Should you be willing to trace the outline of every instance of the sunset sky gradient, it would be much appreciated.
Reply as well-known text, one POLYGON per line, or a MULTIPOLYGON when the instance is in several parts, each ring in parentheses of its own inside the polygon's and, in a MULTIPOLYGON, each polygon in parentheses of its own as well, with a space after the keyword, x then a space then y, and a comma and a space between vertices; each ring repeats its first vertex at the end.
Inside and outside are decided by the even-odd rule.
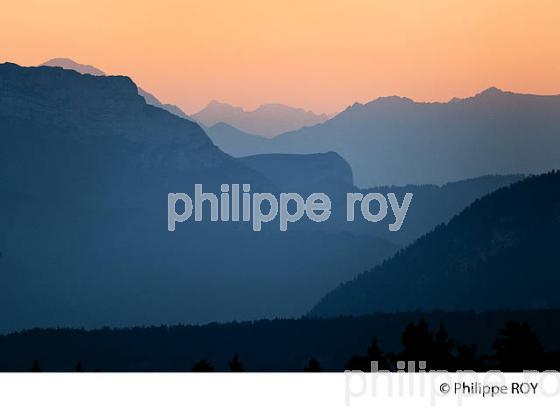
POLYGON ((421 101, 442 101, 472 95, 491 85, 512 91, 542 94, 560 94, 560 2, 556 0, 521 1, 517 0, 364 0, 190 1, 168 0, 149 1, 69 0, 0 0, 0 61, 9 61, 24 65, 36 65, 55 57, 69 57, 80 63, 93 65, 108 73, 129 75, 141 86, 165 102, 177 104, 189 113, 196 112, 213 99, 252 109, 263 103, 282 103, 328 113, 339 111, 356 101, 365 102, 384 95, 402 95, 421 101))

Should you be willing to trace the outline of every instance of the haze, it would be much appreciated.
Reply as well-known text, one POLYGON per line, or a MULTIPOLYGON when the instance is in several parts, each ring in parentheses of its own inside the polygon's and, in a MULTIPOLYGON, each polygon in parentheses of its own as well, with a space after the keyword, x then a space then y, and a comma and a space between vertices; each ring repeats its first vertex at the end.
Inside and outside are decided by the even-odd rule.
POLYGON ((81 63, 93 65, 111 74, 124 73, 166 102, 177 104, 188 113, 196 112, 213 99, 253 109, 262 103, 281 103, 327 113, 339 111, 356 101, 365 102, 384 95, 404 95, 419 101, 441 101, 471 95, 490 86, 520 92, 543 94, 559 94, 558 75, 560 68, 560 3, 554 0, 522 1, 511 0, 483 1, 386 0, 294 1, 271 2, 250 0, 230 1, 131 1, 3 0, 0 16, 0 61, 10 61, 23 65, 37 65, 53 57, 69 57, 81 63))

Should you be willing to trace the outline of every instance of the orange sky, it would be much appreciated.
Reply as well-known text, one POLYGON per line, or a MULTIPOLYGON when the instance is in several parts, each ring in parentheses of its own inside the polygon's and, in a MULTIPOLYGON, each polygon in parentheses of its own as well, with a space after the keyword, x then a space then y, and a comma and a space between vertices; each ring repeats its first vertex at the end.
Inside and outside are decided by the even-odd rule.
POLYGON ((560 2, 556 0, 245 0, 161 0, 153 1, 133 0, 0 0, 0 61, 10 61, 25 65, 35 65, 54 57, 69 57, 81 63, 94 65, 109 73, 129 75, 140 85, 166 102, 179 104, 188 114, 196 111, 213 99, 253 108, 262 103, 279 102, 323 112, 338 111, 355 101, 365 102, 383 95, 404 95, 420 101, 447 100, 454 96, 468 96, 492 85, 513 91, 552 94, 560 94, 560 2))

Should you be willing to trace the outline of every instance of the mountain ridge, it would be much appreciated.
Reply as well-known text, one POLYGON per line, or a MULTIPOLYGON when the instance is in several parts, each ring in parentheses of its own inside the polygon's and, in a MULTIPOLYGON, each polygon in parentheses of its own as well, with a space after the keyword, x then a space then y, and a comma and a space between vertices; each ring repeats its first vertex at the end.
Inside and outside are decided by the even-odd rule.
POLYGON ((557 254, 554 244, 560 225, 560 172, 555 171, 538 176, 532 176, 505 188, 501 188, 477 200, 448 222, 440 225, 380 265, 361 274, 352 280, 340 285, 322 298, 310 312, 311 316, 331 317, 386 312, 442 309, 447 311, 474 310, 546 308, 559 305, 555 292, 560 280, 556 276, 557 254), (543 208, 538 197, 547 192, 547 206, 543 208))
POLYGON ((419 103, 399 97, 377 99, 367 104, 354 104, 333 118, 321 124, 286 133, 273 138, 267 146, 246 147, 245 155, 267 152, 286 153, 337 152, 351 165, 358 186, 363 187, 393 184, 441 184, 454 180, 462 180, 489 174, 524 174, 541 173, 560 166, 560 141, 556 137, 560 131, 560 95, 538 96, 527 94, 517 94, 489 89, 472 97, 441 103, 419 103))
MULTIPOLYGON (((54 58, 42 63, 41 66, 61 67, 62 68, 76 71, 82 74, 88 74, 98 76, 107 76, 107 74, 103 71, 94 66, 81 64, 69 58, 54 58)), ((152 94, 139 87, 138 88, 138 94, 144 98, 148 104, 164 109, 173 114, 183 118, 190 119, 190 117, 176 105, 163 103, 156 97, 152 94)))
POLYGON ((285 132, 320 123, 325 121, 330 117, 325 114, 316 114, 311 111, 282 104, 276 103, 263 104, 253 110, 246 110, 240 106, 236 106, 214 100, 212 100, 208 105, 198 112, 191 116, 209 128, 219 123, 225 123, 246 133, 271 138, 285 132))

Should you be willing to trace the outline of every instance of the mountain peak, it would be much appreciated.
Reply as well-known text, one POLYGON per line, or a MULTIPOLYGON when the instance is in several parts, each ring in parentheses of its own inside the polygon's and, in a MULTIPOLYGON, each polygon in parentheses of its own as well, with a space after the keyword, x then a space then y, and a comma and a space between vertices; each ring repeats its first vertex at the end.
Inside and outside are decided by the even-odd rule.
POLYGON ((223 109, 239 111, 243 111, 245 110, 241 107, 237 106, 224 102, 214 99, 213 99, 200 111, 202 111, 214 109, 223 109))
POLYGON ((296 108, 283 104, 276 103, 268 104, 264 104, 253 110, 245 110, 244 108, 213 100, 208 105, 192 117, 207 127, 211 127, 218 123, 223 122, 237 129, 246 133, 268 137, 270 138, 286 132, 293 131, 304 127, 316 125, 327 120, 328 116, 324 114, 318 115, 311 111, 307 111, 301 108, 296 108))
POLYGON ((398 96, 394 95, 396 96, 386 96, 380 97, 369 103, 371 104, 388 104, 415 103, 412 99, 405 97, 398 96))
POLYGON ((54 58, 43 63, 41 66, 60 67, 66 69, 71 69, 80 73, 84 74, 88 74, 98 76, 102 76, 106 75, 103 71, 93 66, 80 64, 73 60, 68 58, 54 58))
POLYGON ((382 107, 398 107, 403 105, 416 104, 412 99, 406 97, 394 96, 382 96, 384 97, 379 97, 366 103, 355 102, 347 107, 342 113, 336 115, 331 119, 336 120, 348 115, 353 115, 357 113, 361 113, 366 112, 371 109, 382 107))
POLYGON ((499 96, 506 94, 504 91, 496 87, 492 86, 484 90, 476 95, 475 97, 479 97, 484 96, 488 97, 499 96))

